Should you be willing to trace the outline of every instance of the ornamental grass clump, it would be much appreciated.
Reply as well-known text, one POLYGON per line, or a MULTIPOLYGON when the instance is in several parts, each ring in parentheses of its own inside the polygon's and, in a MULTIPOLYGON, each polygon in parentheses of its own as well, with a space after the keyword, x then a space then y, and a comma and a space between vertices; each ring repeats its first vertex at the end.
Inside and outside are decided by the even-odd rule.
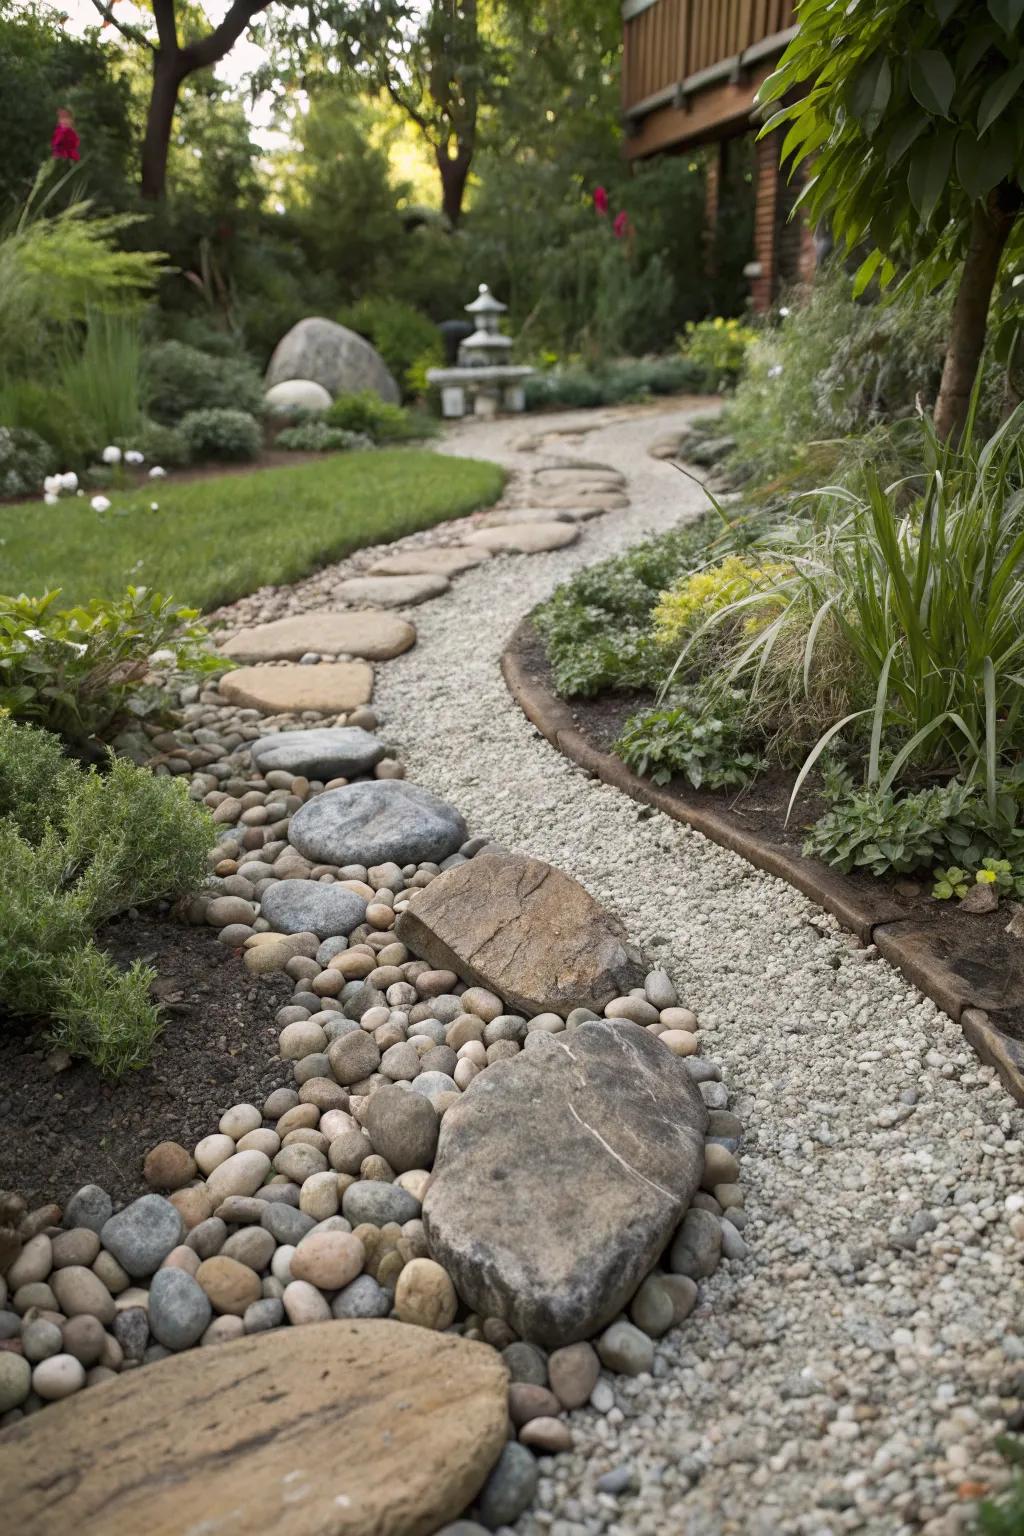
POLYGON ((190 800, 184 784, 111 757, 105 773, 83 770, 62 757, 59 741, 49 733, 0 717, 0 921, 0 1012, 49 1018, 51 1041, 112 1075, 147 1063, 160 1028, 159 1014, 148 992, 156 973, 139 963, 122 972, 94 943, 97 927, 128 908, 161 899, 172 899, 196 890, 205 878, 207 853, 216 839, 210 814, 190 800))

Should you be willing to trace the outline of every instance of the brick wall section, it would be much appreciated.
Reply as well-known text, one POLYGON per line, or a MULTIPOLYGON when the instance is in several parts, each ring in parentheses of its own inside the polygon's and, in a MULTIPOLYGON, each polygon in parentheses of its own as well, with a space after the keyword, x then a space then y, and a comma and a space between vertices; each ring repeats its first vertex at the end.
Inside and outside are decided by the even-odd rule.
POLYGON ((761 275, 751 282, 751 296, 754 310, 762 314, 770 308, 775 296, 777 269, 777 231, 780 181, 779 152, 781 141, 778 134, 757 141, 756 148, 754 259, 761 265, 761 275))

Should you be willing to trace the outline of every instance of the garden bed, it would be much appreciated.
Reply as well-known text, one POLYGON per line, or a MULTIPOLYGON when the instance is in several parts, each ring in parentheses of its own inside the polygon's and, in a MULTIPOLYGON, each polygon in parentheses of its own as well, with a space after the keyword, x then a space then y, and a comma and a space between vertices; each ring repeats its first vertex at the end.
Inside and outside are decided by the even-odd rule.
MULTIPOLYGON (((1005 908, 986 914, 969 914, 930 899, 926 888, 913 881, 841 874, 801 852, 801 825, 783 826, 793 778, 780 773, 767 775, 743 793, 695 790, 678 777, 662 788, 633 772, 609 750, 627 716, 636 711, 641 695, 616 692, 567 702, 556 696, 543 646, 529 617, 516 628, 501 663, 508 688, 529 719, 558 750, 611 785, 691 826, 765 871, 788 881, 831 913, 866 944, 875 943, 881 953, 951 1017, 962 1022, 973 1046, 997 1071, 1011 1094, 1024 1103, 1024 945, 1006 931, 1008 914, 1005 908)), ((809 800, 800 822, 814 813, 809 800)))
POLYGON ((0 1037, 0 1112, 6 1132, 0 1144, 0 1188, 17 1189, 33 1206, 66 1199, 69 1192, 91 1182, 101 1185, 119 1202, 138 1194, 144 1155, 162 1139, 193 1145, 210 1131, 211 1106, 264 1099, 273 1089, 290 1080, 289 1066, 277 1059, 275 1014, 293 990, 286 977, 246 978, 235 953, 219 942, 213 930, 186 926, 154 913, 113 922, 99 935, 102 946, 120 963, 146 958, 159 972, 153 989, 165 1008, 163 1033, 156 1045, 152 1065, 111 1080, 83 1059, 55 1072, 42 1027, 23 1019, 4 1019, 0 1037))

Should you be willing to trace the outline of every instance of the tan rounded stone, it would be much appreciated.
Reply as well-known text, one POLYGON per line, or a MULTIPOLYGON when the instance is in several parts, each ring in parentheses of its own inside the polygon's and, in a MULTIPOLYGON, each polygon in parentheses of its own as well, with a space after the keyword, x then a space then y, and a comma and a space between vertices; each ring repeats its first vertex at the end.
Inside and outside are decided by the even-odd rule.
POLYGON ((318 1232, 314 1231, 300 1242, 292 1258, 290 1267, 293 1280, 305 1280, 322 1289, 330 1291, 339 1289, 355 1278, 362 1270, 365 1256, 361 1243, 353 1234, 339 1231, 318 1232))
POLYGON ((217 1202, 209 1193, 205 1184, 199 1184, 173 1192, 167 1197, 170 1203, 174 1205, 181 1215, 187 1232, 213 1214, 217 1202))
POLYGON ((72 1265, 53 1272, 51 1276, 51 1285, 63 1313, 68 1318, 84 1314, 94 1316, 105 1326, 112 1323, 116 1314, 116 1304, 114 1298, 100 1279, 91 1269, 76 1265, 72 1265))
POLYGON ((196 1272, 195 1278, 206 1294, 215 1311, 241 1317, 247 1307, 260 1298, 262 1293, 259 1276, 250 1268, 239 1261, 221 1255, 202 1261, 196 1272))
POLYGON ((146 1182, 151 1188, 170 1192, 183 1188, 196 1176, 197 1164, 186 1148, 173 1141, 162 1141, 152 1148, 145 1158, 143 1173, 146 1182))
POLYGON ((449 1327, 454 1320, 458 1309, 458 1300, 452 1280, 445 1269, 431 1259, 421 1258, 406 1264, 398 1276, 395 1293, 395 1311, 401 1321, 440 1331, 449 1327))
POLYGON ((672 1029, 666 1029, 659 1036, 659 1041, 677 1056, 684 1057, 695 1054, 698 1049, 698 1042, 692 1034, 684 1031, 672 1029))

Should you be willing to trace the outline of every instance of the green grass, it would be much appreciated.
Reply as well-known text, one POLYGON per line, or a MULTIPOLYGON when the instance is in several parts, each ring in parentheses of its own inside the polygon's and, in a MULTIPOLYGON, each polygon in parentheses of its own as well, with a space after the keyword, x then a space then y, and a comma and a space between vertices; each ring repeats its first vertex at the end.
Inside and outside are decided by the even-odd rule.
POLYGON ((269 584, 286 584, 363 546, 389 541, 494 502, 502 490, 504 474, 497 465, 404 448, 329 456, 318 462, 181 483, 154 481, 138 491, 110 491, 111 511, 101 516, 91 509, 90 498, 66 497, 50 508, 40 500, 0 507, 0 579, 6 592, 36 594, 59 586, 64 607, 122 595, 128 584, 144 585, 205 611, 269 584))

